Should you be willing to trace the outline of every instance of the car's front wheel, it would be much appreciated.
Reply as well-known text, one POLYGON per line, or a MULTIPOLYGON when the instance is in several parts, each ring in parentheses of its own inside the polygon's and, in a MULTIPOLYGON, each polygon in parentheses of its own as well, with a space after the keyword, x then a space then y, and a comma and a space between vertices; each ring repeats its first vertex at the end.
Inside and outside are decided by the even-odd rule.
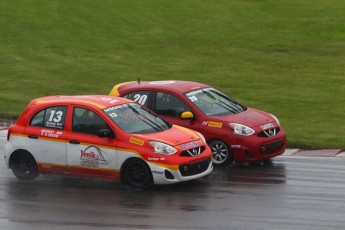
POLYGON ((130 186, 134 188, 143 189, 148 187, 153 184, 152 174, 149 167, 143 160, 139 159, 129 159, 125 164, 122 170, 122 179, 130 186))
POLYGON ((14 174, 18 179, 27 181, 35 179, 39 174, 37 164, 35 160, 31 154, 25 151, 18 151, 11 156, 10 162, 10 166, 14 174))
POLYGON ((220 140, 212 140, 208 142, 208 144, 211 149, 213 156, 213 160, 212 160, 215 165, 224 165, 227 163, 232 161, 233 160, 233 156, 227 144, 224 142, 220 140))

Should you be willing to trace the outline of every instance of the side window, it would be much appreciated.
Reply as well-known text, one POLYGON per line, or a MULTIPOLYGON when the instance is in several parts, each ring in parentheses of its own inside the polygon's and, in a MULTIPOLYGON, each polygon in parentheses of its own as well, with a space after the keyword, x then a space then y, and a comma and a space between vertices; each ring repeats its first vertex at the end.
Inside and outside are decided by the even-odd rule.
POLYGON ((151 91, 136 91, 138 92, 134 92, 124 95, 124 98, 126 98, 134 101, 142 105, 147 106, 149 93, 151 91))
POLYGON ((44 120, 45 110, 42 110, 39 112, 31 119, 30 124, 32 126, 44 127, 43 124, 44 124, 44 120))
POLYGON ((176 117, 180 117, 181 113, 187 111, 191 111, 187 105, 181 100, 175 96, 171 94, 162 92, 157 92, 156 97, 155 112, 160 115, 167 116, 176 117))
POLYGON ((54 107, 50 107, 40 111, 31 119, 30 124, 32 126, 43 127, 57 129, 62 130, 64 129, 67 106, 56 106, 54 107))
POLYGON ((93 135, 98 135, 98 131, 101 129, 110 129, 110 128, 103 119, 98 116, 97 114, 90 110, 83 108, 79 107, 75 107, 73 112, 72 131, 75 132, 93 135))

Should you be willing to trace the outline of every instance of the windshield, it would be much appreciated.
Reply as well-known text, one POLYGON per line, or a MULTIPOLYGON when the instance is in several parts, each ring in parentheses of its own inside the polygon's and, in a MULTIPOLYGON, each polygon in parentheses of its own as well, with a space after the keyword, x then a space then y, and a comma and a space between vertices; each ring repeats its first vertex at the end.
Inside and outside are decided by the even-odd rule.
POLYGON ((204 88, 200 89, 186 93, 185 96, 200 110, 205 114, 209 116, 223 116, 240 113, 246 110, 246 107, 240 104, 232 99, 228 96, 221 92, 213 88, 204 88))
POLYGON ((143 107, 135 103, 129 103, 106 108, 102 110, 123 130, 128 133, 135 134, 145 134, 149 133, 160 132, 171 128, 171 125, 157 116, 153 114, 149 111, 143 107))

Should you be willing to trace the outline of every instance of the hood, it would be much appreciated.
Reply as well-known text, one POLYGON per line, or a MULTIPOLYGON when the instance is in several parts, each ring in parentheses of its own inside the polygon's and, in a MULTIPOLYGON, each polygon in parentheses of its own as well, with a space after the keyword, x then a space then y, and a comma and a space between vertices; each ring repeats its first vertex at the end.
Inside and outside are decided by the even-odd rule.
POLYGON ((157 141, 162 142, 168 144, 172 146, 177 146, 186 143, 190 142, 197 141, 200 139, 199 135, 194 131, 186 128, 175 125, 174 125, 169 129, 162 132, 146 134, 144 136, 148 141, 152 140, 153 141, 157 141))
POLYGON ((237 123, 245 125, 249 127, 255 127, 269 123, 273 123, 276 124, 276 122, 274 118, 269 114, 265 112, 259 110, 248 108, 247 110, 238 114, 228 115, 230 116, 216 117, 220 120, 230 123, 237 123))

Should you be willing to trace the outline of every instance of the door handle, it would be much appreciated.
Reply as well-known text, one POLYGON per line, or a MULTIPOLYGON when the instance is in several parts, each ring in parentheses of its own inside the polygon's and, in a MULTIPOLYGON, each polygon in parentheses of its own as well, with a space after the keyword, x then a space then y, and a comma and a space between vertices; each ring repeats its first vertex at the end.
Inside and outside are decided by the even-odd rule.
POLYGON ((70 140, 69 143, 74 144, 80 144, 80 142, 76 140, 70 140))
POLYGON ((28 135, 28 138, 37 139, 38 139, 38 136, 34 135, 28 135))

